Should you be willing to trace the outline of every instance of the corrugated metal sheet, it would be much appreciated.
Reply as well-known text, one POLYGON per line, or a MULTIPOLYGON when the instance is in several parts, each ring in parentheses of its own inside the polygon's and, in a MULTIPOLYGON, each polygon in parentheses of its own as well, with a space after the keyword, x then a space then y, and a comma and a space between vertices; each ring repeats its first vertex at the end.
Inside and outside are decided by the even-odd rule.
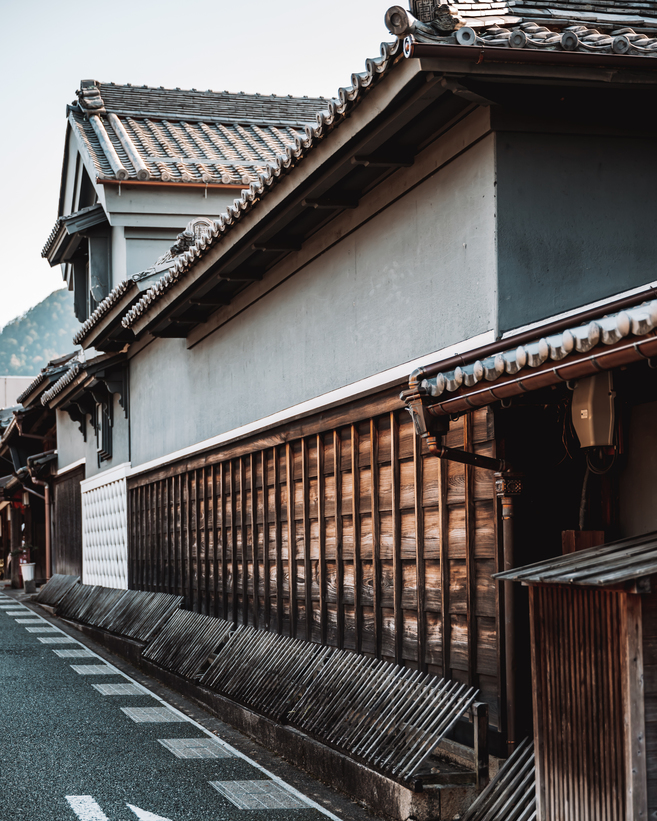
POLYGON ((535 821, 537 816, 536 805, 534 743, 527 738, 516 750, 500 769, 497 775, 469 809, 462 821, 535 821))
POLYGON ((89 598, 93 596, 98 588, 94 586, 80 584, 71 587, 65 596, 61 599, 56 608, 56 614, 62 618, 78 622, 80 613, 83 611, 85 604, 89 598))
POLYGON ((34 600, 40 604, 45 604, 50 606, 54 606, 58 604, 72 587, 80 581, 80 576, 73 576, 58 574, 54 574, 44 587, 43 586, 34 600))
POLYGON ((160 626, 173 615, 175 611, 179 609, 183 601, 183 597, 168 594, 138 591, 126 591, 124 595, 97 625, 103 629, 140 641, 147 642, 151 640, 160 626))
POLYGON ((531 565, 498 574, 494 578, 533 584, 543 583, 551 584, 604 587, 619 584, 657 574, 657 531, 647 534, 584 550, 531 565))
POLYGON ((145 648, 142 655, 146 659, 189 679, 199 679, 210 663, 209 658, 229 636, 233 628, 232 623, 205 615, 182 610, 174 613, 162 628, 155 639, 145 648))
POLYGON ((203 677, 201 683, 227 697, 277 721, 283 720, 321 667, 335 651, 331 648, 279 636, 275 634, 259 632, 252 628, 240 627, 203 677))

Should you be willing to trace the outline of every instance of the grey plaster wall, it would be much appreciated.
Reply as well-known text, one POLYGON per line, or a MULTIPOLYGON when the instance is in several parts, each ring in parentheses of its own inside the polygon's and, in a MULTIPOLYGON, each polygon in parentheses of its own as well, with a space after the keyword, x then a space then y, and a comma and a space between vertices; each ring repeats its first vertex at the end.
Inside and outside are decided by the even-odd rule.
POLYGON ((83 458, 86 457, 86 448, 83 437, 77 424, 71 420, 68 414, 64 411, 56 410, 57 424, 57 435, 58 469, 61 470, 83 458))
POLYGON ((96 436, 88 416, 87 419, 87 439, 86 443, 76 423, 72 422, 68 414, 62 411, 57 411, 58 457, 58 469, 62 469, 82 458, 86 458, 86 478, 90 478, 100 472, 130 461, 130 433, 128 421, 125 416, 116 396, 114 402, 114 423, 112 440, 113 448, 113 455, 111 460, 104 461, 99 468, 98 464, 96 436))
POLYGON ((657 247, 652 191, 657 180, 657 157, 653 140, 610 136, 508 133, 497 134, 499 286, 499 323, 502 332, 614 294, 655 279, 657 247))
POLYGON ((159 257, 168 251, 178 235, 174 234, 173 238, 131 237, 126 237, 126 267, 128 276, 145 271, 154 264, 159 257))
POLYGON ((185 340, 156 340, 131 360, 132 464, 138 465, 408 361, 494 327, 496 299, 494 140, 490 136, 462 155, 192 349, 187 351, 185 340))

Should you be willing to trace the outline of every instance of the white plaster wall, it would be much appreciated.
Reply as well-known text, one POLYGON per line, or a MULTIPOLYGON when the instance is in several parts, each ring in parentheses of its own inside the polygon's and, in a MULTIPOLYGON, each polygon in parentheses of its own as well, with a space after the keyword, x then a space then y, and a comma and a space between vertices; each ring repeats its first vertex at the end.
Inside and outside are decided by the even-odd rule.
POLYGON ((82 497, 83 563, 83 583, 127 590, 128 584, 127 484, 126 478, 129 465, 123 465, 98 477, 81 483, 82 497))
POLYGON ((494 328, 496 319, 496 217, 494 139, 489 135, 442 168, 190 350, 184 340, 156 340, 130 360, 132 465, 138 465, 157 458, 494 328))

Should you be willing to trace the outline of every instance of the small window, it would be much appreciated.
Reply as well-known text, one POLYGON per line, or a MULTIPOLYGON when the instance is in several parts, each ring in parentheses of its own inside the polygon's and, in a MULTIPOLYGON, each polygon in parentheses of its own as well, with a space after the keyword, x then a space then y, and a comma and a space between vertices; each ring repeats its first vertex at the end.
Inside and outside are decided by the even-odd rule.
POLYGON ((111 460, 112 456, 113 403, 111 394, 106 400, 96 404, 96 436, 98 459, 99 467, 102 462, 111 460))

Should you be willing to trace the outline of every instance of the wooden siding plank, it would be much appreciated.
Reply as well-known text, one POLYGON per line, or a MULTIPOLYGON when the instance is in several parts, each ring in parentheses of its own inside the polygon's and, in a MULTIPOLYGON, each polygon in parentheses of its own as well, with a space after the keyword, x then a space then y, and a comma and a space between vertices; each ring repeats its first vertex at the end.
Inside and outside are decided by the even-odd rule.
POLYGON ((345 625, 344 602, 344 574, 343 541, 342 496, 341 465, 341 439, 338 431, 333 432, 333 459, 335 494, 334 506, 335 532, 336 582, 337 614, 337 645, 339 649, 344 649, 344 629, 345 625))
POLYGON ((264 626, 268 632, 271 628, 271 570, 269 546, 269 493, 267 450, 262 450, 260 454, 263 506, 262 520, 263 546, 264 598, 264 626))
POLYGON ((289 592, 290 624, 290 637, 297 638, 297 585, 296 562, 296 526, 294 501, 295 497, 294 464, 291 444, 287 443, 285 449, 286 480, 287 494, 287 527, 289 592))
POLYGON ((319 591, 320 601, 319 605, 320 611, 320 639, 323 645, 327 643, 328 623, 327 580, 326 537, 326 520, 325 497, 326 492, 325 473, 325 450, 324 439, 321 434, 317 434, 317 480, 318 506, 317 510, 319 537, 319 591))
POLYGON ((381 658, 382 652, 382 632, 383 628, 382 619, 381 585, 382 571, 380 545, 380 522, 379 499, 380 486, 379 465, 379 434, 376 419, 370 419, 370 426, 371 503, 372 523, 373 584, 374 630, 374 636, 375 654, 377 658, 381 658))
POLYGON ((356 426, 352 425, 350 430, 351 440, 351 450, 352 504, 352 524, 354 579, 355 646, 356 652, 361 653, 363 644, 363 616, 361 599, 362 581, 363 576, 361 554, 361 528, 360 505, 360 473, 358 460, 359 450, 359 435, 356 426))
POLYGON ((400 483, 399 438, 399 422, 398 417, 393 411, 390 415, 390 457, 392 473, 392 535, 393 539, 394 631, 395 664, 403 664, 403 618, 402 599, 403 587, 401 541, 400 483))
POLYGON ((622 656, 623 666, 622 670, 623 684, 624 741, 626 754, 626 813, 627 821, 639 821, 647 818, 648 797, 646 763, 643 649, 641 596, 632 594, 624 594, 622 600, 622 635, 623 639, 622 656))
POLYGON ((251 552, 253 564, 252 578, 253 582, 253 625, 257 630, 260 625, 260 621, 259 614, 260 610, 259 597, 259 566, 258 543, 257 504, 257 461, 253 453, 249 454, 250 466, 250 478, 251 500, 250 511, 251 533, 251 552))
POLYGON ((282 531, 282 514, 281 483, 279 453, 278 447, 273 447, 275 503, 274 505, 275 515, 275 538, 276 560, 277 622, 277 633, 282 635, 283 627, 283 596, 284 592, 283 587, 282 531))
POLYGON ((303 526, 304 560, 305 601, 306 623, 306 633, 305 637, 308 642, 312 640, 313 611, 312 590, 311 543, 310 498, 310 487, 308 445, 307 440, 302 438, 301 446, 302 490, 302 520, 303 526))
POLYGON ((423 461, 421 449, 422 440, 414 434, 413 444, 414 488, 415 522, 416 574, 417 616, 418 669, 422 672, 426 672, 427 666, 426 617, 425 618, 426 600, 425 594, 426 586, 425 572, 426 568, 424 552, 424 492, 423 461))

